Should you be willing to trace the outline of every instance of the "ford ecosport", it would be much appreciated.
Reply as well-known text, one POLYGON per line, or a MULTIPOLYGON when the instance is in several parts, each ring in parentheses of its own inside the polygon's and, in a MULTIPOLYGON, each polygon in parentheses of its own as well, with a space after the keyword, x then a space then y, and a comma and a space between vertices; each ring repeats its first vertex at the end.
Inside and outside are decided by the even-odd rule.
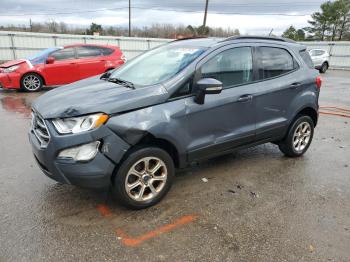
POLYGON ((176 168, 182 168, 193 162, 228 153, 235 150, 270 142, 276 143, 286 156, 295 157, 303 155, 310 145, 318 118, 318 103, 321 81, 313 65, 306 47, 286 39, 263 37, 233 37, 225 39, 191 39, 174 41, 145 52, 119 68, 107 73, 49 91, 34 102, 32 108, 33 117, 29 135, 34 155, 40 168, 49 177, 60 182, 90 188, 112 188, 120 202, 128 207, 138 209, 153 205, 163 198, 171 186, 176 168))

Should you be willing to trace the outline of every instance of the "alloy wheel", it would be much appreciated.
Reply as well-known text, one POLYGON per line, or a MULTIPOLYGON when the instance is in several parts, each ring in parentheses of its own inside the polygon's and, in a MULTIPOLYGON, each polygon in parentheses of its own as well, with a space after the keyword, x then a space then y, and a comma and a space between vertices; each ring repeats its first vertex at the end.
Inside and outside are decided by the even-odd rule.
POLYGON ((293 147, 296 152, 301 152, 307 147, 309 143, 311 138, 311 134, 312 130, 310 124, 307 122, 301 122, 297 127, 295 130, 293 137, 293 147))
POLYGON ((129 170, 126 177, 125 182, 125 189, 129 197, 136 201, 145 201, 150 200, 154 198, 161 192, 164 187, 166 183, 168 170, 165 164, 160 158, 156 157, 144 157, 136 162, 129 170))
POLYGON ((34 75, 28 75, 24 77, 23 81, 23 85, 25 89, 30 91, 34 91, 38 90, 41 86, 41 81, 38 76, 34 75))

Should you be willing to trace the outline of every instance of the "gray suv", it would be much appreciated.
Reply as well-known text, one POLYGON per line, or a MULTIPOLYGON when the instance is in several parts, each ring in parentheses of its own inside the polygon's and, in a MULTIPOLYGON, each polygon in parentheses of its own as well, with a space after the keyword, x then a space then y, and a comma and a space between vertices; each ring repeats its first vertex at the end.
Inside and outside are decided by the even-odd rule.
POLYGON ((269 142, 275 143, 286 156, 295 157, 303 155, 310 145, 318 118, 318 103, 321 81, 313 65, 306 47, 286 39, 258 37, 233 37, 222 40, 206 38, 174 41, 151 50, 140 55, 116 70, 52 90, 41 96, 33 104, 33 118, 29 135, 34 155, 40 168, 49 177, 59 182, 90 188, 112 188, 121 204, 136 209, 148 207, 160 201, 170 189, 176 168, 183 168, 194 162, 224 154, 237 150, 269 142))

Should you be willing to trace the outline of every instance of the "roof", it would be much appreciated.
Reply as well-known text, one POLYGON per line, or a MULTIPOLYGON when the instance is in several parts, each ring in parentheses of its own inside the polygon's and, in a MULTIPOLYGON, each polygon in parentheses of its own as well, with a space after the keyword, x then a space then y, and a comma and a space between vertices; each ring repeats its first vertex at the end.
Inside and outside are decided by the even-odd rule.
POLYGON ((65 45, 64 48, 70 47, 83 46, 87 46, 102 47, 112 48, 117 49, 118 47, 113 45, 109 45, 105 44, 106 45, 100 44, 87 44, 81 43, 77 43, 75 44, 65 45))
POLYGON ((174 44, 184 45, 186 42, 186 45, 204 47, 211 47, 215 45, 220 43, 237 42, 237 43, 242 42, 249 42, 253 43, 256 42, 275 43, 279 43, 288 45, 301 47, 302 45, 290 39, 280 37, 260 36, 231 36, 233 37, 223 38, 194 38, 180 39, 172 41, 171 43, 174 44))

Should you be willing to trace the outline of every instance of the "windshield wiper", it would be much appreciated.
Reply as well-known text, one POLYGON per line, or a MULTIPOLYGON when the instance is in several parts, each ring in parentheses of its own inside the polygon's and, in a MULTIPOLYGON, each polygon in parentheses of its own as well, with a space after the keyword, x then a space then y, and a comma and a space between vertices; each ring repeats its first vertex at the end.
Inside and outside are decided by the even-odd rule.
POLYGON ((123 86, 128 88, 135 89, 135 87, 133 83, 119 78, 107 78, 106 80, 110 82, 112 82, 123 86))

